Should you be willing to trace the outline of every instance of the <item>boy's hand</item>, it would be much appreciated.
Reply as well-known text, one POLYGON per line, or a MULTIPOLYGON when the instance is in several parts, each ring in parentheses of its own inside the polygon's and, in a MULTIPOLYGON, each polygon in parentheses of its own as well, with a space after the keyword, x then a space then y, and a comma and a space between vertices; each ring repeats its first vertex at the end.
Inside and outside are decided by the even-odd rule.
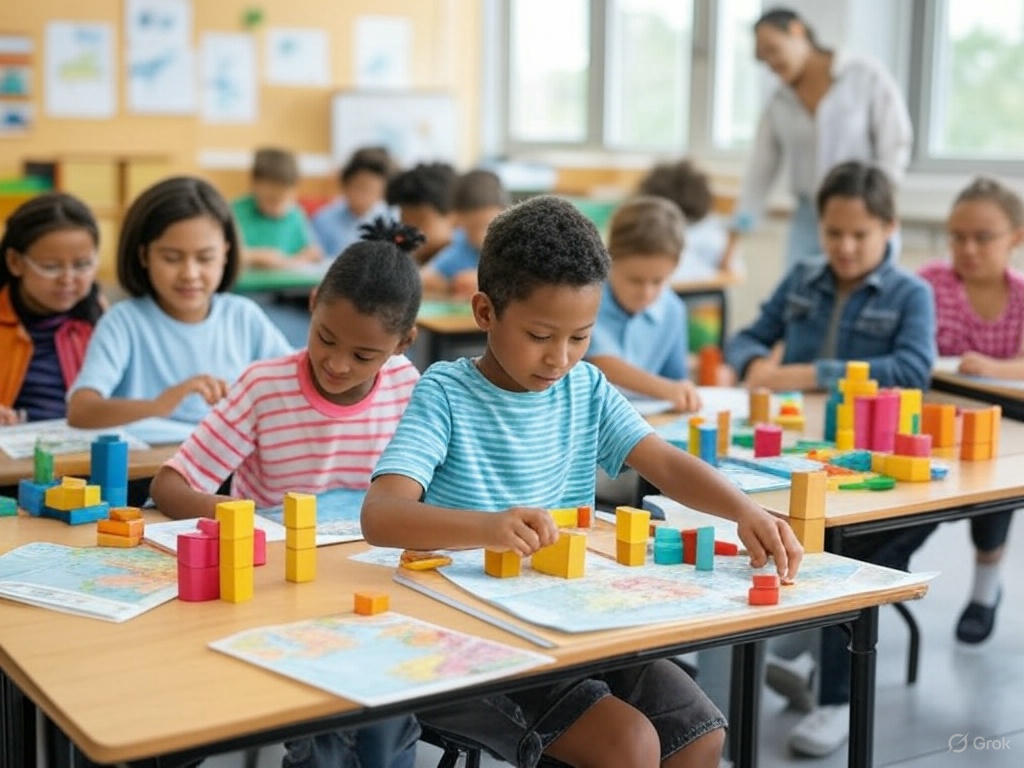
POLYGON ((213 405, 226 395, 228 386, 224 380, 208 375, 202 374, 190 378, 165 390, 155 399, 162 416, 169 416, 186 396, 193 393, 199 394, 208 404, 213 405))
POLYGON ((13 425, 18 424, 21 420, 20 414, 16 411, 5 406, 0 406, 0 426, 13 425))
POLYGON ((679 411, 687 413, 699 411, 702 405, 700 397, 696 387, 691 381, 685 380, 671 382, 666 399, 670 401, 679 411))
POLYGON ((539 549, 555 543, 558 538, 558 529, 551 515, 547 510, 536 508, 516 507, 497 514, 486 514, 485 519, 485 532, 484 539, 487 548, 514 551, 521 556, 529 556, 539 549))
POLYGON ((803 556, 803 549, 787 521, 775 517, 752 505, 737 520, 738 533, 750 556, 751 567, 760 568, 767 564, 769 555, 774 559, 779 577, 785 583, 792 582, 795 578, 803 556))

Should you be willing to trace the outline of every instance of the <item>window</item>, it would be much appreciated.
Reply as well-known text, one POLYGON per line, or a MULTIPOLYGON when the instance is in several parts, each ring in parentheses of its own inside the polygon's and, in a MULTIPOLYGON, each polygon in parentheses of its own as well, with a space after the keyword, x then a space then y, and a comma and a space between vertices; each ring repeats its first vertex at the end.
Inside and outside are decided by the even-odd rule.
POLYGON ((928 151, 935 158, 1007 158, 1024 159, 1024 0, 940 0, 935 7, 934 36, 932 47, 931 109, 928 118, 928 151))
POLYGON ((762 10, 762 0, 719 0, 716 22, 713 71, 712 122, 712 143, 715 149, 736 150, 748 147, 752 142, 762 106, 762 86, 766 76, 755 58, 753 27, 762 10))
POLYGON ((607 58, 605 68, 606 87, 604 124, 606 145, 618 148, 677 151, 686 146, 689 95, 693 8, 691 0, 609 0, 607 11, 607 58))

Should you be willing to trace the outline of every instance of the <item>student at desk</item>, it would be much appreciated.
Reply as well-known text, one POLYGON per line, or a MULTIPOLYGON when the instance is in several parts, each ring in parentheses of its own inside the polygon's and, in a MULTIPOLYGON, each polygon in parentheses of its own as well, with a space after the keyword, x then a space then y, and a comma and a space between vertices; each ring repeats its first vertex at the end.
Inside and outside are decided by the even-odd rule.
MULTIPOLYGON (((593 503, 596 468, 599 464, 612 475, 629 464, 673 497, 736 522, 756 568, 765 565, 771 555, 784 579, 796 573, 803 552, 787 524, 768 515, 708 465, 664 443, 596 368, 582 361, 597 314, 609 260, 597 230, 571 203, 544 195, 515 206, 494 220, 484 241, 479 268, 480 291, 472 299, 476 321, 487 333, 487 349, 481 358, 436 363, 423 375, 393 438, 378 462, 362 513, 362 529, 369 544, 417 549, 489 547, 529 555, 559 535, 547 508, 593 503)), ((723 742, 725 719, 684 672, 666 659, 591 678, 491 697, 477 702, 420 713, 421 720, 474 739, 514 765, 534 765, 543 753, 570 765, 718 766, 723 742)))
MULTIPOLYGON (((977 178, 957 196, 947 222, 952 260, 925 265, 919 274, 932 285, 935 294, 938 350, 942 356, 961 356, 961 373, 995 378, 1024 379, 1024 275, 1010 267, 1011 254, 1024 240, 1024 203, 1012 189, 993 179, 977 178)), ((994 627, 996 610, 1001 599, 1000 566, 1013 512, 1006 512, 971 518, 971 535, 977 553, 970 601, 957 623, 956 634, 961 643, 976 644, 988 639, 994 627)))
MULTIPOLYGON (((367 488, 371 469, 392 435, 419 376, 415 368, 402 354, 413 340, 421 290, 417 271, 407 254, 422 240, 418 232, 378 220, 363 240, 352 245, 333 262, 315 295, 307 350, 252 364, 154 479, 150 492, 160 511, 173 518, 212 516, 222 497, 215 494, 222 483, 232 474, 232 495, 254 500, 257 506, 277 505, 286 491, 317 493, 332 488, 367 488)), ((419 729, 413 717, 397 717, 348 733, 332 732, 286 743, 288 768, 335 768, 352 765, 411 768, 419 729)))
POLYGON ((452 209, 452 197, 456 176, 454 169, 446 163, 422 163, 396 175, 389 181, 386 192, 386 200, 389 206, 398 208, 401 222, 420 231, 426 239, 413 255, 419 264, 425 264, 452 241, 454 228, 452 209))
POLYGON ((341 196, 316 212, 312 219, 312 226, 327 258, 333 259, 350 245, 361 240, 361 225, 372 223, 378 217, 390 218, 388 207, 384 200, 386 185, 393 172, 393 164, 387 149, 383 147, 365 147, 356 150, 341 170, 339 176, 341 196))

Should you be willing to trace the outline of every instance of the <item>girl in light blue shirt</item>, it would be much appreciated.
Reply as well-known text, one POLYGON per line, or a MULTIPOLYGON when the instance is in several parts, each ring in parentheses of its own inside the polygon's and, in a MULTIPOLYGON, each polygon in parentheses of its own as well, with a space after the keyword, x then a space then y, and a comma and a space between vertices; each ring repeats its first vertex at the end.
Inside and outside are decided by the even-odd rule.
POLYGON ((159 182, 141 194, 128 211, 120 235, 117 255, 119 284, 132 297, 115 305, 96 326, 80 372, 68 394, 68 422, 76 427, 103 428, 157 415, 197 423, 252 361, 287 354, 291 349, 283 336, 254 302, 226 292, 238 273, 240 242, 229 206, 211 184, 193 177, 175 177, 159 182))

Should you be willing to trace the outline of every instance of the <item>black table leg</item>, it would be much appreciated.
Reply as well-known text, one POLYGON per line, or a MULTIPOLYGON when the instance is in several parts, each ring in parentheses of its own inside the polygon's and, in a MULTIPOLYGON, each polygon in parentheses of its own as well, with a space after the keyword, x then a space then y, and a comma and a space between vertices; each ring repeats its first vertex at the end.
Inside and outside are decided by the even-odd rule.
POLYGON ((851 689, 848 763, 851 768, 870 768, 873 764, 873 734, 875 699, 876 664, 876 646, 878 634, 878 606, 863 608, 859 617, 851 625, 851 640, 849 648, 851 655, 851 689))
POLYGON ((761 641, 733 645, 732 650, 732 665, 730 687, 729 738, 729 757, 735 768, 755 768, 757 763, 758 732, 763 664, 763 647, 761 641))
POLYGON ((35 707, 29 699, 25 697, 11 679, 0 671, 0 762, 4 765, 30 766, 36 764, 36 746, 35 707))

